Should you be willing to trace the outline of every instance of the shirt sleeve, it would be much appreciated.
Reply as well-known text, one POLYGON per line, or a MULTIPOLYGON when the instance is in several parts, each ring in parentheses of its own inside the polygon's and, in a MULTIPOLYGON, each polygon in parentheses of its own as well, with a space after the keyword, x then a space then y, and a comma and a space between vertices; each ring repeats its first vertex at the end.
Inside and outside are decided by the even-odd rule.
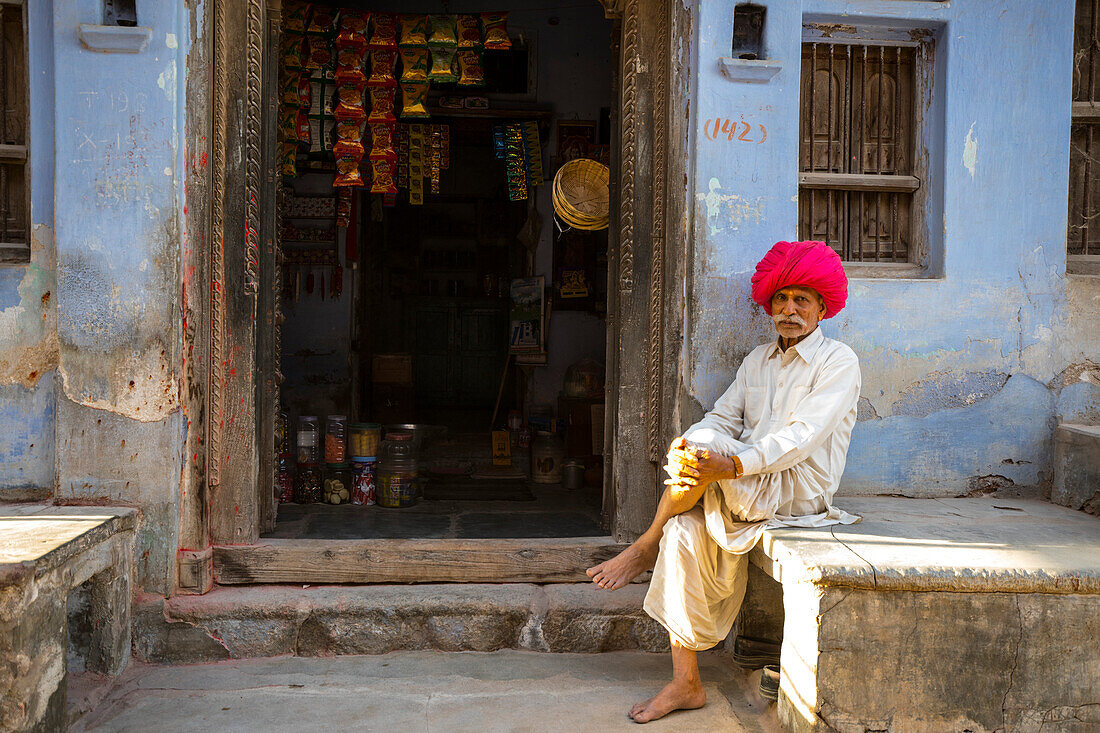
POLYGON ((687 429, 682 436, 688 443, 697 447, 710 449, 723 455, 732 456, 744 448, 740 440, 743 430, 743 417, 746 393, 744 372, 747 359, 739 367, 733 382, 716 402, 713 408, 698 422, 687 429))
POLYGON ((737 454, 746 475, 762 473, 773 473, 787 469, 806 459, 856 406, 860 394, 861 378, 857 357, 849 351, 842 351, 833 356, 824 364, 811 389, 795 408, 786 424, 765 436, 737 454))

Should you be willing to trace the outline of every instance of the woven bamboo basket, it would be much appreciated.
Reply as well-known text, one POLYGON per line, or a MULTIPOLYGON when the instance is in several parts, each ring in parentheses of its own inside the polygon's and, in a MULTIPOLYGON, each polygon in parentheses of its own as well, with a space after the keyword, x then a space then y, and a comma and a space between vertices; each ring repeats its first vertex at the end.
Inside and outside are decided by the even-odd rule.
POLYGON ((552 198, 555 211, 560 219, 573 228, 585 230, 600 230, 608 227, 609 219, 609 171, 608 167, 596 161, 588 159, 574 159, 562 165, 554 177, 552 189, 552 198))

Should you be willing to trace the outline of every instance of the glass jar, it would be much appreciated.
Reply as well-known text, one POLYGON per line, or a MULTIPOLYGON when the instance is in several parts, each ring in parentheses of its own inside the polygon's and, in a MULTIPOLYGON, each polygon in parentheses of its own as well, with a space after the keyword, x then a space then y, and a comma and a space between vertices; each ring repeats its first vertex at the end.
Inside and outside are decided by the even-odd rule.
POLYGON ((319 462, 318 439, 319 428, 316 416, 299 416, 297 435, 297 463, 302 464, 315 464, 319 462))
POLYGON ((391 508, 402 508, 412 506, 417 502, 418 472, 418 465, 413 455, 413 433, 404 431, 390 431, 382 445, 382 458, 379 462, 376 489, 377 502, 379 506, 391 508))
POLYGON ((349 503, 352 489, 352 474, 351 467, 345 463, 326 465, 321 497, 321 502, 335 505, 349 503))
POLYGON ((275 493, 279 503, 290 503, 295 501, 295 487, 294 474, 289 459, 284 456, 280 456, 277 460, 275 493))
POLYGON ((352 504, 373 506, 376 502, 376 485, 377 463, 374 458, 354 458, 352 465, 352 504))
POLYGON ((277 457, 281 457, 288 456, 290 451, 288 443, 289 437, 289 422, 287 413, 280 411, 275 422, 275 452, 277 457))
POLYGON ((322 480, 320 468, 315 464, 306 463, 298 465, 297 481, 295 489, 295 497, 298 503, 303 504, 317 503, 321 501, 322 495, 322 480))
POLYGON ((347 459, 347 418, 343 415, 329 415, 326 421, 324 454, 326 464, 344 464, 347 459))
POLYGON ((368 458, 375 459, 379 454, 382 425, 375 423, 355 423, 350 426, 350 451, 352 459, 361 458, 368 458))

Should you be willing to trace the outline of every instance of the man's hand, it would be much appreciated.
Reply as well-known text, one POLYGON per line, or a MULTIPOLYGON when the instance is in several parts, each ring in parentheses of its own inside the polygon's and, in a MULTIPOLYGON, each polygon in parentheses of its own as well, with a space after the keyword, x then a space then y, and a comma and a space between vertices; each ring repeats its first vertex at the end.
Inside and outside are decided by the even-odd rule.
POLYGON ((682 437, 678 437, 671 443, 664 469, 669 477, 664 483, 671 486, 686 488, 705 485, 719 480, 737 478, 739 474, 735 461, 731 458, 703 449, 690 447, 682 437))

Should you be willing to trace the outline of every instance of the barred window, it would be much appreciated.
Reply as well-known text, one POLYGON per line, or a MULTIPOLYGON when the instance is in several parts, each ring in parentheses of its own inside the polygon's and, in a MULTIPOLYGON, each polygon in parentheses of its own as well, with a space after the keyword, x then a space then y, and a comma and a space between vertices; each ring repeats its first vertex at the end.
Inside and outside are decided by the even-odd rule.
POLYGON ((1100 140, 1097 128, 1100 123, 1100 33, 1100 0, 1078 0, 1076 4, 1073 45, 1072 112, 1067 244, 1067 254, 1071 256, 1100 256, 1100 161, 1097 157, 1100 140))
POLYGON ((799 174, 799 238, 825 241, 847 262, 906 263, 916 260, 920 201, 915 197, 921 183, 916 174, 917 100, 915 67, 919 57, 916 46, 901 44, 880 45, 816 40, 803 43, 801 68, 799 174))
POLYGON ((28 87, 26 52, 25 3, 20 0, 0 0, 0 128, 0 261, 25 261, 29 259, 28 205, 29 195, 26 170, 28 155, 28 87))

